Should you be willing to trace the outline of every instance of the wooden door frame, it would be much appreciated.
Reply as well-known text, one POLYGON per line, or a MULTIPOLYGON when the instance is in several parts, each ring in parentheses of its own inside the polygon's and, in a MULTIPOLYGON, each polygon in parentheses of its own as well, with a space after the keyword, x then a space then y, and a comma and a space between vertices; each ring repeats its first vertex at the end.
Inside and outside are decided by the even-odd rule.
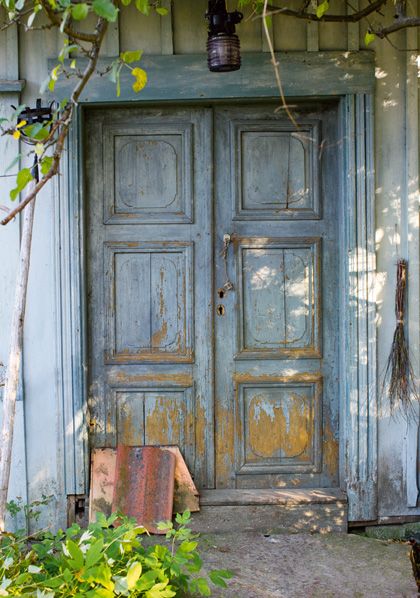
MULTIPOLYGON (((369 52, 333 52, 317 53, 295 52, 280 55, 285 96, 306 99, 335 99, 339 101, 341 152, 340 195, 343 199, 341 255, 347 257, 340 272, 340 485, 348 494, 350 521, 376 520, 377 514, 377 388, 375 271, 374 164, 373 142, 374 54, 369 52)), ((157 56, 145 58, 143 67, 150 72, 150 85, 139 96, 132 92, 128 72, 121 84, 122 96, 116 99, 114 87, 98 76, 92 81, 83 96, 69 135, 67 159, 63 166, 55 218, 56 258, 57 332, 60 360, 58 387, 63 413, 66 494, 84 494, 88 486, 89 470, 87 436, 88 425, 86 375, 87 362, 86 341, 86 253, 83 168, 83 107, 105 104, 139 106, 148 102, 196 103, 279 100, 270 60, 266 54, 246 54, 240 72, 218 75, 208 73, 204 55, 157 56)), ((64 80, 56 86, 55 96, 68 97, 68 81, 64 80)))

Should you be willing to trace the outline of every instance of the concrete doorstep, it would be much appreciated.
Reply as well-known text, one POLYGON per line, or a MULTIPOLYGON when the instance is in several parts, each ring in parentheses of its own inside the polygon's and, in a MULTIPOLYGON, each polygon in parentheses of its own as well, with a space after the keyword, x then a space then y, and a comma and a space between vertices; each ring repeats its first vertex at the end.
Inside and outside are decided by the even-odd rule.
POLYGON ((265 536, 256 532, 201 534, 199 548, 206 570, 217 568, 227 568, 235 572, 235 576, 229 583, 229 589, 214 591, 214 596, 230 598, 292 598, 365 597, 374 598, 417 597, 417 589, 408 555, 410 547, 406 544, 374 539, 352 534, 285 534, 265 536))

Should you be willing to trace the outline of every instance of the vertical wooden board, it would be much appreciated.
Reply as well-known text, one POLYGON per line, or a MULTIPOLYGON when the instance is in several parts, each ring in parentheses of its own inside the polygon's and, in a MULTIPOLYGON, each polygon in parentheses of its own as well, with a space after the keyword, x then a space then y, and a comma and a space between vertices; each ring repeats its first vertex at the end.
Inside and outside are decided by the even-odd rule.
MULTIPOLYGON (((347 49, 350 51, 355 51, 359 50, 360 45, 359 40, 359 31, 360 27, 359 23, 347 23, 347 49)), ((347 5, 347 14, 351 14, 354 12, 359 10, 360 5, 358 0, 353 0, 352 4, 351 6, 347 5)), ((365 47, 362 44, 361 48, 365 47)))
MULTIPOLYGON (((58 53, 63 46, 66 37, 55 29, 47 29, 43 30, 36 30, 28 34, 19 35, 20 77, 26 81, 23 98, 28 103, 33 103, 40 95, 40 88, 42 83, 48 75, 48 66, 47 57, 57 57, 58 53), (44 56, 44 60, 39 58, 44 56)), ((48 21, 39 16, 39 21, 35 23, 40 27, 48 21)))
POLYGON ((107 31, 102 44, 101 51, 101 56, 111 57, 115 57, 119 56, 120 52, 119 33, 119 15, 115 22, 109 22, 108 24, 107 31))
POLYGON ((144 435, 145 430, 144 421, 144 405, 145 397, 144 393, 134 392, 115 392, 116 409, 117 413, 116 418, 117 436, 116 443, 130 446, 140 446, 146 443, 144 435))
MULTIPOLYGON (((161 33, 161 17, 152 10, 149 16, 145 16, 140 13, 133 3, 128 6, 122 8, 119 19, 120 23, 120 51, 125 51, 142 50, 147 54, 161 54, 161 46, 162 42, 161 33)), ((152 79, 149 84, 152 84, 152 79)), ((163 18, 169 18, 169 16, 163 18)))
MULTIPOLYGON (((246 16, 243 21, 237 26, 236 31, 239 37, 242 52, 261 51, 263 47, 263 41, 265 37, 263 30, 261 19, 246 19, 246 16)), ((245 16, 249 15, 249 7, 245 10, 245 16)))
POLYGON ((264 27, 262 22, 261 26, 262 46, 262 52, 270 52, 270 46, 269 39, 270 41, 273 48, 275 47, 274 40, 274 33, 273 20, 271 17, 271 20, 267 20, 267 30, 264 27), (267 40, 267 32, 269 38, 267 40))
MULTIPOLYGON (((2 265, 0 272, 0 375, 6 374, 10 341, 10 328, 14 299, 20 244, 20 221, 19 217, 1 229, 0 242, 0 254, 2 258, 2 265)), ((25 409, 22 384, 18 390, 13 439, 11 473, 8 495, 8 499, 20 497, 25 505, 28 501, 27 492, 26 448, 25 427, 25 409)), ((0 32, 0 78, 7 80, 19 80, 18 31, 15 25, 5 30, 0 32)), ((0 137, 0 148, 1 156, 0 175, 4 175, 7 168, 19 152, 18 144, 8 135, 0 137)), ((11 112, 11 105, 19 106, 20 100, 19 94, 0 94, 0 115, 7 118, 11 112)), ((9 178, 1 178, 1 204, 10 210, 16 206, 9 200, 9 192, 15 185, 14 177, 9 178)), ((8 530, 26 528, 26 522, 23 513, 14 518, 7 517, 6 524, 8 530)), ((0 387, 0 407, 3 391, 3 387, 0 387)), ((10 174, 19 169, 17 164, 14 169, 6 174, 10 174)), ((0 411, 0 426, 1 424, 1 409, 0 411)), ((0 14, 3 18, 3 10, 0 14)))
MULTIPOLYGON (((420 207, 419 176, 419 104, 418 81, 418 51, 411 51, 407 53, 406 88, 406 172, 407 176, 406 185, 406 205, 404 211, 406 215, 408 271, 408 336, 414 375, 418 380, 419 374, 419 362, 420 358, 419 345, 420 324, 419 319, 420 308, 419 301, 420 288, 419 239, 419 211, 420 207)), ((414 418, 409 422, 406 440, 406 493, 407 507, 412 508, 417 507, 419 495, 419 481, 418 462, 420 453, 419 440, 419 423, 414 418)), ((419 47, 418 43, 419 33, 416 29, 409 29, 407 33, 407 47, 411 49, 419 47)), ((419 2, 407 5, 408 16, 416 16, 419 6, 419 2)), ((419 414, 419 406, 415 405, 416 411, 419 414)))
POLYGON ((306 25, 307 47, 307 51, 312 52, 317 52, 319 49, 319 28, 320 26, 318 22, 314 21, 308 21, 306 25))
MULTIPOLYGON (((406 181, 406 161, 405 145, 406 141, 405 104, 405 86, 403 82, 405 76, 407 56, 405 52, 395 52, 389 44, 375 43, 377 81, 375 99, 375 179, 376 222, 377 238, 376 246, 377 256, 377 318, 382 324, 377 330, 379 389, 382 381, 382 376, 392 343, 395 323, 394 305, 396 260, 406 250, 408 241, 405 228, 401 221, 403 210, 402 201, 405 195, 406 181)), ((404 439, 407 432, 407 426, 403 418, 391 418, 387 393, 380 393, 378 398, 381 417, 378 422, 378 514, 382 517, 404 513, 406 509, 406 495, 405 468, 406 452, 404 439)), ((393 38, 393 43, 398 47, 404 48, 405 34, 397 33, 393 38)), ((386 9, 388 18, 392 18, 393 5, 386 9)))
MULTIPOLYGON (((347 50, 347 27, 346 23, 334 22, 335 23, 319 22, 319 48, 321 51, 326 50, 347 50)), ((330 8, 328 12, 340 15, 346 15, 346 3, 341 0, 330 0, 330 8)))
MULTIPOLYGON (((74 427, 65 429, 63 425, 63 410, 57 399, 59 340, 57 336, 58 325, 56 308, 59 289, 56 265, 56 234, 55 225, 58 181, 45 186, 36 208, 25 325, 23 375, 25 398, 26 459, 28 475, 28 502, 39 499, 42 494, 53 494, 54 498, 37 523, 32 522, 34 526, 57 526, 66 524, 65 501, 65 438, 72 439, 74 433, 82 434, 83 414, 79 411, 73 412, 74 427), (42 441, 40 441, 40 414, 42 414, 42 441), (41 351, 39 347, 47 347, 49 351, 41 351)), ((32 106, 40 95, 40 86, 48 74, 48 61, 39 57, 57 56, 57 51, 62 45, 64 38, 54 30, 39 30, 27 35, 19 35, 20 76, 27 81, 21 102, 32 106)), ((74 397, 67 397, 71 405, 74 397)))
POLYGON ((174 43, 174 54, 206 53, 207 29, 208 22, 205 18, 207 7, 207 0, 194 0, 194 3, 187 0, 182 0, 174 2, 173 11, 174 43))
POLYGON ((161 53, 164 55, 170 55, 174 53, 173 32, 173 0, 163 0, 161 4, 163 8, 167 9, 167 14, 160 17, 161 35, 161 53))
MULTIPOLYGON (((307 39, 306 22, 303 20, 295 19, 294 18, 278 15, 273 17, 273 30, 275 45, 275 49, 278 51, 290 50, 305 51, 307 48, 307 39)), ((299 0, 293 0, 290 4, 292 8, 299 9, 301 4, 299 0)))

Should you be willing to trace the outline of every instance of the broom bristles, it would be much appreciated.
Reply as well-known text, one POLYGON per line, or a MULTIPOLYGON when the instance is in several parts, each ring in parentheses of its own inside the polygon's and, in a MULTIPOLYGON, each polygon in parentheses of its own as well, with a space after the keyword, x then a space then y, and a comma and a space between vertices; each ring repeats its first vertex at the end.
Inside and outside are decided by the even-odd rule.
POLYGON ((383 389, 387 386, 387 394, 389 399, 391 414, 395 414, 396 411, 400 406, 405 416, 413 416, 417 417, 417 412, 413 404, 420 399, 415 378, 413 369, 410 358, 409 349, 405 333, 404 321, 405 317, 407 270, 407 261, 401 258, 397 263, 397 279, 395 301, 396 328, 394 333, 393 340, 385 371, 383 389))

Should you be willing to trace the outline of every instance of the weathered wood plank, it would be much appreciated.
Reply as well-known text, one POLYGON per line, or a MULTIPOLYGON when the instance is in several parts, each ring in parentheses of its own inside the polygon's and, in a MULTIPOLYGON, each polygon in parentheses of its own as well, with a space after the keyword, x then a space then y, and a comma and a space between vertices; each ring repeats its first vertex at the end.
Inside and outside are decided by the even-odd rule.
POLYGON ((109 22, 107 30, 101 49, 101 55, 114 57, 119 55, 120 51, 119 32, 119 16, 115 22, 109 22))
POLYGON ((359 95, 346 100, 346 125, 345 136, 350 141, 344 156, 344 166, 347 180, 346 191, 344 255, 348 256, 343 282, 345 307, 344 332, 341 337, 346 345, 342 346, 343 370, 346 374, 345 384, 346 402, 342 421, 346 421, 345 448, 347 473, 346 478, 349 500, 349 520, 374 520, 377 515, 377 439, 376 352, 375 318, 376 306, 374 292, 375 255, 373 243, 374 233, 373 211, 374 207, 372 152, 372 126, 373 118, 372 101, 369 96, 359 95))
MULTIPOLYGON (((419 187, 419 105, 417 52, 407 52, 406 62, 407 74, 406 93, 405 97, 406 105, 405 115, 407 120, 405 129, 406 137, 406 190, 402 197, 407 199, 403 211, 406 216, 406 246, 404 252, 407 256, 409 265, 408 272, 408 335, 410 347, 410 351, 414 374, 417 380, 419 375, 420 341, 419 335, 420 329, 419 313, 420 307, 420 285, 419 256, 420 252, 419 223, 420 192, 419 187)), ((419 495, 418 474, 419 443, 418 436, 418 422, 413 418, 408 423, 408 428, 406 438, 406 494, 407 506, 411 508, 417 507, 419 495)), ((407 30, 407 47, 411 49, 418 48, 418 32, 414 30, 407 30)), ((407 6, 410 17, 417 12, 412 2, 407 6)), ((415 408, 418 414, 417 404, 415 408)))
MULTIPOLYGON (((355 51, 359 50, 359 23, 347 23, 347 49, 350 51, 355 51)), ((351 14, 359 9, 359 0, 353 0, 351 6, 347 3, 347 14, 351 14)))
MULTIPOLYGON (((132 75, 124 69, 121 74, 121 96, 117 99, 114 84, 102 77, 94 77, 81 97, 81 102, 120 102, 160 100, 172 100, 248 98, 270 98, 279 96, 269 55, 263 53, 257 54, 243 54, 242 66, 239 71, 231 73, 209 74, 204 55, 145 56, 141 64, 149 74, 149 85, 138 95, 132 89, 132 75)), ((360 93, 372 90, 375 84, 374 71, 374 55, 370 52, 347 53, 337 52, 314 53, 310 55, 306 52, 277 55, 281 63, 283 84, 286 95, 304 96, 329 95, 339 95, 351 93, 360 93)), ((68 97, 72 84, 66 79, 62 79, 57 82, 55 90, 55 98, 68 97)))
POLYGON ((0 93, 20 93, 24 88, 25 84, 25 80, 21 79, 13 80, 4 79, 0 79, 0 93))
POLYGON ((162 0, 162 8, 164 8, 168 11, 167 15, 160 17, 161 31, 161 51, 162 55, 170 55, 174 53, 173 28, 173 16, 172 12, 173 8, 173 0, 162 0))
POLYGON ((307 52, 319 52, 319 26, 317 22, 312 21, 308 21, 307 26, 307 52))
MULTIPOLYGON (((1 245, 2 266, 0 270, 0 299, 1 303, 0 316, 0 362, 6 366, 10 340, 10 321, 12 312, 20 245, 20 217, 2 230, 1 245)), ((0 114, 4 117, 10 116, 12 104, 17 106, 20 102, 20 93, 23 87, 19 78, 18 31, 16 25, 0 32, 0 78, 0 114)), ((25 411, 22 384, 19 384, 15 418, 15 426, 12 453, 12 470, 8 495, 9 499, 20 496, 25 504, 28 500, 27 495, 27 480, 25 424, 25 411)), ((0 175, 3 175, 6 168, 16 156, 18 149, 13 139, 8 136, 2 136, 0 140, 1 164, 0 175)), ((1 203, 7 207, 14 207, 9 198, 9 191, 14 185, 14 177, 1 179, 1 203)), ((14 522, 18 528, 26 528, 25 517, 21 513, 14 522)), ((7 528, 11 530, 12 522, 7 521, 7 528)), ((0 402, 0 424, 1 420, 2 402, 0 402)), ((4 389, 0 388, 0 400, 4 389)))

